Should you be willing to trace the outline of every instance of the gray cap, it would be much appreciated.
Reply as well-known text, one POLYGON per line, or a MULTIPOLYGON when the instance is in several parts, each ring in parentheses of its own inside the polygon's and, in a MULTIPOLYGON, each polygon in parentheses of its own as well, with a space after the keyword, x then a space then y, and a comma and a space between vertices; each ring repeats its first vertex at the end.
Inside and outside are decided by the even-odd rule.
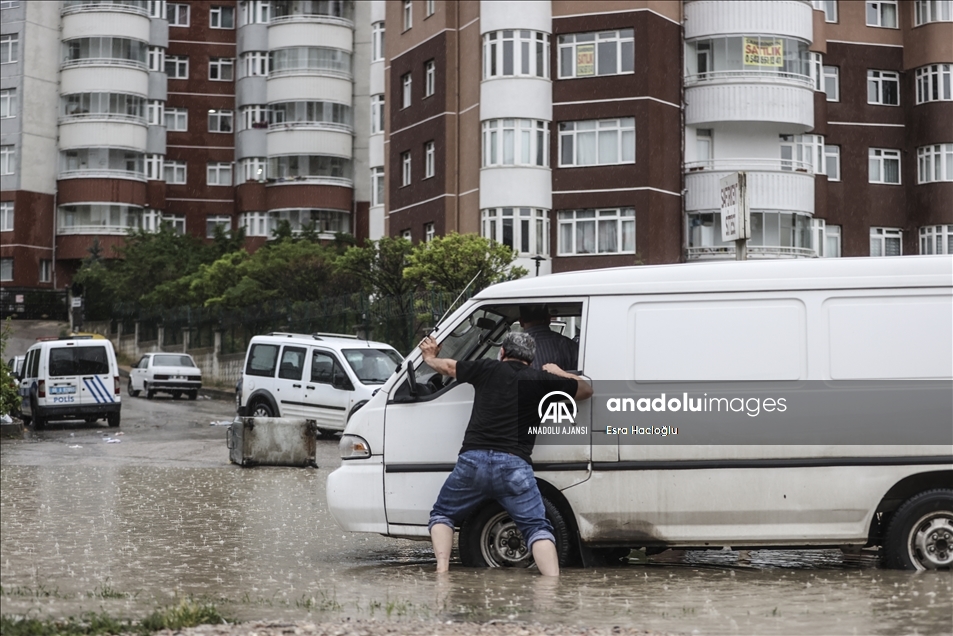
POLYGON ((521 360, 531 365, 535 357, 536 345, 535 341, 530 334, 523 332, 510 332, 505 337, 501 345, 504 352, 505 357, 521 360))

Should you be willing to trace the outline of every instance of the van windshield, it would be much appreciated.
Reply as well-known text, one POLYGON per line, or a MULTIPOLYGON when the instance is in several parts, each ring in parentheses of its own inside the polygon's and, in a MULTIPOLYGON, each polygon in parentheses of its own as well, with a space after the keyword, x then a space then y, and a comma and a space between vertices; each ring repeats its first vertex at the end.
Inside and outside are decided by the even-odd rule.
POLYGON ((156 355, 153 359, 153 365, 156 366, 184 367, 193 367, 195 366, 190 356, 186 355, 156 355))
POLYGON ((49 359, 49 374, 53 377, 85 375, 104 375, 109 374, 109 362, 105 346, 88 346, 86 347, 71 347, 51 348, 49 359))
POLYGON ((342 352, 346 360, 361 382, 365 384, 382 384, 392 375, 394 371, 402 362, 401 356, 394 349, 344 349, 342 352))

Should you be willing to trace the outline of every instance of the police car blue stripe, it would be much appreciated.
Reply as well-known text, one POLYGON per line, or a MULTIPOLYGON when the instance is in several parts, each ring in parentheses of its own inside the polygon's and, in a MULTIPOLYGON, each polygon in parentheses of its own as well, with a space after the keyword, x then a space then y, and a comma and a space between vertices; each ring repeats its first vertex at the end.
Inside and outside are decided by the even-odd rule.
POLYGON ((110 391, 106 387, 102 380, 98 375, 94 379, 102 389, 103 394, 108 402, 113 402, 115 401, 110 391))
POLYGON ((88 390, 98 404, 103 401, 100 396, 97 388, 89 379, 84 379, 83 381, 88 390))

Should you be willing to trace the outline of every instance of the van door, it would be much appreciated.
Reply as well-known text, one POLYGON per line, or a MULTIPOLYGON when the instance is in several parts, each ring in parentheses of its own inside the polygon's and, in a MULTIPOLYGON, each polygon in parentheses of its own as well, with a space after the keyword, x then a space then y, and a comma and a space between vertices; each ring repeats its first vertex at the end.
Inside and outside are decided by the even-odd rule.
POLYGON ((318 429, 343 430, 353 391, 353 385, 335 355, 330 352, 312 348, 309 381, 305 384, 304 401, 307 405, 307 418, 315 420, 318 429))
POLYGON ((279 406, 281 417, 306 417, 307 410, 304 396, 305 392, 303 378, 307 349, 303 347, 286 345, 282 349, 279 360, 278 371, 274 386, 274 395, 279 406))
MULTIPOLYGON (((470 416, 474 394, 474 387, 437 375, 415 352, 408 357, 414 359, 419 395, 416 402, 410 396, 406 370, 393 391, 385 408, 384 459, 384 497, 388 525, 427 526, 429 513, 443 483, 454 466, 470 416)), ((497 357, 498 344, 510 329, 520 330, 518 302, 496 303, 487 300, 450 327, 441 329, 436 336, 442 347, 440 357, 463 360, 497 357)), ((537 444, 533 457, 538 477, 563 488, 588 478, 589 445, 562 446, 537 444)), ((581 299, 558 299, 551 302, 551 306, 570 307, 577 316, 568 321, 576 331, 584 316, 585 302, 581 299)), ((590 409, 579 408, 576 424, 588 427, 590 409)), ((580 361, 584 341, 580 345, 580 361)))

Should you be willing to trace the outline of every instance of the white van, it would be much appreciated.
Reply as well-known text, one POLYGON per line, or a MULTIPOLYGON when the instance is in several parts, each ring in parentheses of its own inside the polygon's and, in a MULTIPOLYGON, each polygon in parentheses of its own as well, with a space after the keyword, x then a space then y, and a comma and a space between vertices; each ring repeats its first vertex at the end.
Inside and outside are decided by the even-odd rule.
POLYGON ((118 367, 114 350, 110 340, 82 336, 43 340, 31 346, 26 355, 20 381, 21 410, 25 424, 32 422, 35 429, 42 429, 50 420, 85 419, 89 424, 105 417, 110 427, 118 427, 120 423, 121 401, 118 367))
MULTIPOLYGON (((953 560, 953 426, 943 443, 886 445, 842 444, 682 444, 632 443, 606 432, 606 399, 600 400, 600 380, 639 383, 690 381, 838 381, 934 380, 953 403, 953 258, 920 257, 686 264, 577 272, 502 283, 479 293, 435 330, 444 358, 471 359, 496 355, 496 345, 517 320, 521 303, 544 303, 578 340, 580 375, 594 380, 595 397, 579 404, 575 424, 587 426, 587 442, 565 445, 535 445, 534 466, 563 562, 589 564, 632 548, 734 548, 882 545, 891 567, 918 569, 949 567, 953 560)), ((342 465, 329 476, 326 494, 332 515, 345 530, 425 539, 430 509, 457 456, 471 409, 473 387, 437 376, 414 351, 403 368, 350 420, 341 441, 342 465)), ((508 516, 492 502, 472 514, 461 526, 460 555, 464 565, 523 565, 531 558, 508 516)), ((917 412, 896 421, 898 436, 916 430, 917 412)), ((845 404, 829 418, 846 417, 851 405, 845 404)))
POLYGON ((393 373, 404 358, 388 344, 337 334, 314 334, 272 333, 253 337, 249 343, 241 380, 237 387, 236 401, 239 416, 272 417, 297 417, 314 421, 319 431, 326 435, 343 431, 348 418, 368 402, 372 395, 393 373))

